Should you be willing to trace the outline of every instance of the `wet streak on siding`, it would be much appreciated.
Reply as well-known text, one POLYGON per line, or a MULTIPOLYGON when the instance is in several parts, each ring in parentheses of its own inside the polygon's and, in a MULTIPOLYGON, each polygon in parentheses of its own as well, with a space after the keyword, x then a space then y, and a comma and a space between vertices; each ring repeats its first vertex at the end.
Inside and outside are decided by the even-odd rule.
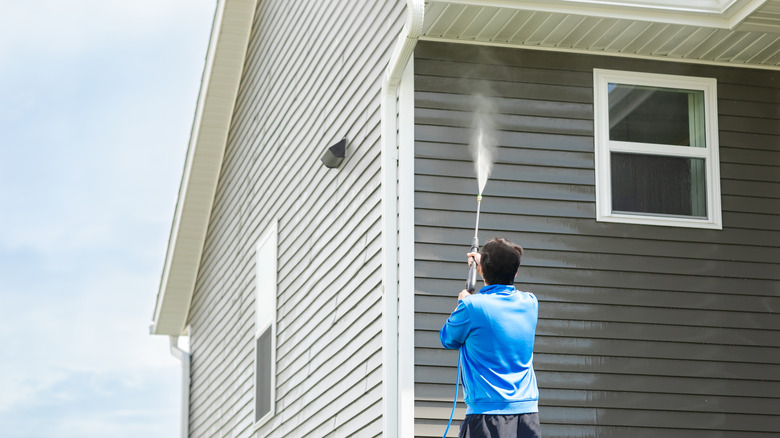
POLYGON ((192 363, 190 432, 193 437, 229 436, 234 437, 377 436, 382 434, 381 338, 380 110, 380 93, 383 69, 402 24, 403 2, 337 2, 260 0, 258 4, 246 62, 190 314, 192 363), (256 247, 258 238, 275 219, 279 223, 277 320, 276 416, 257 430, 253 422, 256 247), (318 159, 325 148, 346 136, 348 141, 347 158, 339 169, 326 169, 318 159))
MULTIPOLYGON (((775 436, 780 430, 780 144, 780 76, 777 72, 427 42, 421 42, 416 50, 415 205, 415 397, 416 435, 441 436, 451 407, 455 377, 456 353, 441 348, 437 332, 453 307, 466 275, 464 259, 473 232, 477 185, 467 149, 470 93, 487 85, 499 99, 500 152, 481 204, 480 239, 502 234, 527 248, 517 286, 535 292, 540 299, 540 315, 535 348, 535 360, 541 393, 540 412, 545 437, 645 437, 752 437, 775 436), (720 231, 603 223, 596 223, 593 150, 592 68, 712 77, 718 80, 721 175, 724 230, 720 231)), ((463 417, 466 407, 459 404, 455 418, 463 417)))

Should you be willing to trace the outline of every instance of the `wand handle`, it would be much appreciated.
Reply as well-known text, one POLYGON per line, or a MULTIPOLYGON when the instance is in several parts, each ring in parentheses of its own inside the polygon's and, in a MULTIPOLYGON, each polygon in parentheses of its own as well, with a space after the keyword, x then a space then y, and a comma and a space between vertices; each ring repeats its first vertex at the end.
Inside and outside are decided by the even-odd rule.
MULTIPOLYGON (((469 268, 468 276, 466 282, 466 290, 470 293, 474 293, 476 288, 477 274, 477 265, 476 261, 472 257, 472 262, 469 268)), ((472 246, 470 252, 475 253, 479 251, 478 238, 476 235, 473 239, 472 246)))

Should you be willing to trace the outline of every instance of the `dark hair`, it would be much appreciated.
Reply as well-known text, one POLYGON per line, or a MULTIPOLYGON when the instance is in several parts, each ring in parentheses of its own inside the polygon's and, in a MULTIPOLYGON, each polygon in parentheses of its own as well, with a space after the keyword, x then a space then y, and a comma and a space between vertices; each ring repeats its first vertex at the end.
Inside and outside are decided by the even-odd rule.
POLYGON ((484 280, 489 284, 499 284, 510 285, 514 283, 515 276, 518 271, 523 253, 522 247, 502 237, 496 237, 485 243, 480 252, 482 273, 484 280))

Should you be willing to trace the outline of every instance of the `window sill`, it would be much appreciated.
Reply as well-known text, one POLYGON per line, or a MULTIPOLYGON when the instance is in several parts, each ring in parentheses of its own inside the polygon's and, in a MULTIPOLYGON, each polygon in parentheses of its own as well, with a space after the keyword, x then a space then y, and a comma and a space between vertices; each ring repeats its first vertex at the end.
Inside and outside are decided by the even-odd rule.
POLYGON ((722 223, 720 218, 709 219, 705 218, 687 218, 675 216, 649 215, 612 213, 608 215, 598 215, 596 219, 599 222, 621 223, 632 224, 657 226, 678 227, 708 229, 713 229, 722 230, 722 223))

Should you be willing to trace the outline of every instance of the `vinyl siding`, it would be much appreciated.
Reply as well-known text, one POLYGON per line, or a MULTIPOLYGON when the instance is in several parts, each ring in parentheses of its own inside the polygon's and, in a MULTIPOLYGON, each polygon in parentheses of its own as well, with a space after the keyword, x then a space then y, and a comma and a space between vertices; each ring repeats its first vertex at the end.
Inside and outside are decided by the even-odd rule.
MULTIPOLYGON (((499 97, 499 153, 485 190, 480 221, 480 243, 500 234, 523 245, 526 250, 518 280, 518 288, 532 291, 540 298, 540 315, 535 346, 535 364, 541 393, 540 412, 544 437, 769 437, 780 432, 780 130, 780 76, 777 72, 453 44, 419 42, 415 55, 415 433, 419 436, 441 437, 452 405, 457 354, 440 347, 438 331, 455 305, 466 276, 465 256, 474 230, 477 185, 466 143, 470 137, 470 94, 488 85, 499 97), (718 80, 718 94, 723 230, 690 229, 595 222, 592 68, 712 77, 718 80)), ((457 436, 457 425, 466 410, 460 403, 449 436, 457 436)))
POLYGON ((191 372, 190 437, 254 437, 254 360, 256 251, 258 239, 274 220, 279 220, 278 253, 276 415, 257 430, 260 436, 376 436, 382 433, 380 158, 380 93, 384 67, 402 24, 403 2, 304 2, 260 1, 254 19, 252 34, 189 317, 192 357, 191 372), (326 148, 346 135, 347 157, 340 169, 326 169, 318 159, 326 148))

